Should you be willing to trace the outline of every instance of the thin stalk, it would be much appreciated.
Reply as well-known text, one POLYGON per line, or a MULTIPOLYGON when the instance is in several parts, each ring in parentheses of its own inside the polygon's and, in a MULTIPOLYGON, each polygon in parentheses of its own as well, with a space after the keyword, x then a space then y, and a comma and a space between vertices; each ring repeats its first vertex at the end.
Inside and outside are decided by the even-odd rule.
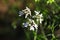
POLYGON ((35 33, 34 32, 35 36, 34 34, 34 40, 38 39, 37 38, 37 29, 35 33))
POLYGON ((55 21, 54 21, 52 25, 51 32, 52 30, 52 39, 51 40, 55 39, 54 31, 55 27, 54 25, 55 21))

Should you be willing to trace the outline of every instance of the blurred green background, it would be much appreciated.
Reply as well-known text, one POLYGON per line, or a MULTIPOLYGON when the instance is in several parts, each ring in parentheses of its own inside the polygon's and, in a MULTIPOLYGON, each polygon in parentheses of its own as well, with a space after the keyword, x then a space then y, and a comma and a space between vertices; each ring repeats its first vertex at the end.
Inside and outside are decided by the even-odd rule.
MULTIPOLYGON (((33 16, 34 14, 34 12, 32 11, 38 10, 39 12, 40 10, 43 15, 44 20, 41 25, 42 25, 42 26, 44 29, 43 28, 45 36, 41 33, 41 29, 39 28, 38 27, 37 38, 36 40, 46 40, 45 37, 49 40, 60 40, 60 0, 0 0, 0 37, 1 35, 0 40, 33 40, 33 35, 35 34, 31 33, 30 35, 32 35, 30 39, 27 39, 26 35, 25 34, 25 29, 24 27, 23 29, 21 24, 25 21, 27 21, 25 19, 18 16, 18 12, 26 8, 26 6, 29 7, 32 13, 33 16)), ((28 30, 27 35, 29 35, 30 30, 29 32, 28 30)), ((28 36, 28 38, 29 38, 29 37, 28 36)))

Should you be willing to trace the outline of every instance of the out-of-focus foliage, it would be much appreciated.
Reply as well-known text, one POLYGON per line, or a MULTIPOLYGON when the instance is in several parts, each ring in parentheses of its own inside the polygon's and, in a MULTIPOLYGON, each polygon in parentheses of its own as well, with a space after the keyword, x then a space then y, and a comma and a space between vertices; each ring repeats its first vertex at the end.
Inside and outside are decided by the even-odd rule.
MULTIPOLYGON (((39 32, 41 32, 41 30, 38 26, 38 29, 37 35, 35 35, 35 32, 31 33, 30 35, 30 33, 29 29, 28 31, 29 27, 27 29, 26 27, 27 30, 23 29, 27 37, 27 40, 29 40, 29 37, 31 34, 33 34, 31 37, 35 36, 34 35, 37 36, 36 40, 47 40, 44 38, 47 38, 49 40, 58 40, 58 39, 60 36, 60 34, 59 35, 58 37, 58 33, 56 33, 57 31, 59 32, 58 30, 60 29, 60 0, 0 0, 0 19, 4 20, 8 20, 6 21, 11 22, 11 25, 15 31, 17 27, 18 24, 19 26, 20 27, 25 28, 23 27, 22 27, 22 23, 24 23, 24 22, 29 20, 25 19, 25 15, 24 15, 21 17, 19 17, 19 11, 23 10, 27 7, 30 8, 31 12, 31 15, 34 16, 34 12, 35 10, 40 11, 43 15, 43 19, 44 19, 42 23, 42 24, 37 25, 39 26, 42 25, 44 31, 43 34, 39 32)), ((27 17, 31 18, 30 16, 27 17)), ((36 21, 36 19, 33 20, 36 21)), ((33 19, 34 18, 32 18, 32 19, 33 19)), ((60 40, 60 39, 59 38, 59 40, 60 40)))

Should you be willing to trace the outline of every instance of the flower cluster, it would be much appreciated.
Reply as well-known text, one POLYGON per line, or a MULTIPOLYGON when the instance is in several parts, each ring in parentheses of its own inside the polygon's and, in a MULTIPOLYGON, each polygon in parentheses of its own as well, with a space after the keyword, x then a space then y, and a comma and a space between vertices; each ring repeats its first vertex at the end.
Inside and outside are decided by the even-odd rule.
POLYGON ((31 12, 29 8, 27 6, 26 9, 25 9, 21 11, 19 11, 19 16, 25 15, 25 18, 29 21, 27 22, 22 23, 24 27, 28 27, 29 26, 31 31, 32 29, 33 31, 38 29, 38 24, 36 24, 34 20, 28 17, 29 15, 33 18, 36 18, 37 22, 39 21, 41 25, 43 20, 43 15, 38 13, 40 13, 40 11, 34 11, 35 13, 34 17, 33 15, 32 17, 31 12))
POLYGON ((36 15, 33 16, 33 18, 36 18, 37 23, 39 20, 41 25, 43 20, 43 15, 38 13, 40 13, 40 11, 34 11, 36 15))
POLYGON ((27 18, 29 14, 31 17, 31 12, 29 8, 27 6, 26 9, 25 9, 21 11, 19 11, 19 16, 21 16, 25 14, 25 18, 27 18))
POLYGON ((24 28, 25 27, 28 27, 29 25, 30 29, 30 30, 34 31, 36 29, 37 30, 38 29, 38 25, 33 21, 35 20, 29 19, 30 22, 27 22, 23 23, 24 28))

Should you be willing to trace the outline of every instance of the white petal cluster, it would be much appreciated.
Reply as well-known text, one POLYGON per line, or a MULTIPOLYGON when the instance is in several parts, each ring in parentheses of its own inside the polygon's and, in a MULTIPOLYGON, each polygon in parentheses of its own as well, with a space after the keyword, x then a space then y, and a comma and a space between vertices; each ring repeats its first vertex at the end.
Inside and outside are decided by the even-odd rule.
POLYGON ((40 11, 33 11, 37 14, 35 15, 39 15, 40 11))
POLYGON ((31 25, 30 30, 34 31, 34 27, 32 26, 31 25))
MULTIPOLYGON (((30 14, 31 17, 31 12, 29 8, 27 6, 26 9, 25 9, 21 11, 19 11, 19 16, 25 15, 25 19, 26 17, 27 19, 27 22, 23 23, 22 22, 23 27, 28 27, 29 26, 31 28, 29 29, 33 31, 38 29, 38 26, 35 22, 35 21, 29 18, 27 18, 30 14)), ((34 17, 33 15, 32 18, 36 18, 36 21, 41 23, 39 24, 42 24, 43 19, 43 15, 38 13, 40 13, 40 11, 34 11, 35 13, 34 17)))
POLYGON ((26 18, 30 15, 31 17, 31 12, 29 8, 27 6, 26 9, 25 9, 21 11, 19 11, 19 16, 21 16, 25 14, 25 18, 26 18))
POLYGON ((34 31, 36 29, 37 30, 38 29, 38 25, 33 21, 35 20, 30 19, 28 20, 32 22, 28 22, 24 23, 23 24, 24 27, 28 27, 29 25, 30 29, 30 30, 34 31))
POLYGON ((26 9, 22 10, 25 14, 25 17, 26 19, 29 14, 31 17, 31 12, 29 8, 27 6, 26 9))
POLYGON ((36 21, 40 21, 40 24, 42 24, 43 19, 43 15, 38 13, 40 13, 40 11, 34 11, 36 15, 33 16, 33 18, 36 18, 36 21))
POLYGON ((41 13, 40 15, 40 23, 42 24, 43 19, 43 15, 41 13))
POLYGON ((37 31, 38 27, 38 26, 33 20, 32 23, 30 27, 30 30, 34 31, 36 29, 37 31))

